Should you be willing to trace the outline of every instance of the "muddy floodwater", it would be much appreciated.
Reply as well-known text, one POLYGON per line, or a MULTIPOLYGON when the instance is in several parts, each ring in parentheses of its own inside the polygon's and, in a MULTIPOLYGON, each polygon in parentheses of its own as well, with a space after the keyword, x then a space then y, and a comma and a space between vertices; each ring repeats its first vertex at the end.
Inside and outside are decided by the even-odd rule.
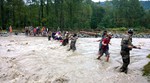
POLYGON ((75 52, 69 51, 66 50, 69 49, 69 45, 67 46, 59 46, 62 44, 58 41, 53 40, 49 41, 46 37, 29 37, 21 35, 11 35, 13 36, 4 37, 0 37, 0 83, 149 83, 148 78, 142 76, 142 70, 144 65, 148 63, 150 59, 146 58, 147 55, 150 54, 150 39, 138 38, 133 38, 133 44, 141 46, 142 49, 133 49, 131 52, 131 59, 129 67, 129 71, 128 74, 118 72, 119 67, 122 65, 122 60, 120 54, 120 43, 121 39, 119 38, 112 38, 110 47, 110 61, 108 62, 105 61, 106 57, 104 56, 99 60, 96 59, 98 55, 97 53, 98 53, 99 42, 95 42, 100 39, 102 38, 79 38, 77 41, 76 46, 77 50, 75 52))

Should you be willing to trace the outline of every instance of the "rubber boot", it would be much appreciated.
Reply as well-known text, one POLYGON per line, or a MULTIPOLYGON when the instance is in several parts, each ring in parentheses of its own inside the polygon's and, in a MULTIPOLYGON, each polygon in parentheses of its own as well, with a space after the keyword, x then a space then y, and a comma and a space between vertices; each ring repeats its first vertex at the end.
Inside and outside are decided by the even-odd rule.
POLYGON ((72 50, 70 49, 66 50, 68 51, 72 50))
POLYGON ((127 75, 128 69, 127 67, 124 71, 125 75, 126 73, 127 75))
POLYGON ((124 72, 125 70, 122 66, 120 69, 120 72, 124 72))

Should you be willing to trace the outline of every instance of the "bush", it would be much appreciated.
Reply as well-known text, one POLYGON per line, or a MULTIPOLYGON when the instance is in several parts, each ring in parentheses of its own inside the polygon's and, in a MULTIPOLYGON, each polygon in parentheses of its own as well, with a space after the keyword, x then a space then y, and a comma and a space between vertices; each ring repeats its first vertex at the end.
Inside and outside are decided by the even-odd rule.
POLYGON ((150 61, 148 64, 144 66, 143 73, 143 75, 147 75, 146 76, 150 75, 150 61))
POLYGON ((128 29, 124 27, 119 27, 121 28, 109 28, 109 30, 114 31, 127 31, 128 29))
MULTIPOLYGON (((143 75, 150 76, 150 61, 148 64, 144 66, 143 73, 143 75)), ((150 58, 150 54, 146 57, 149 58, 150 58)))

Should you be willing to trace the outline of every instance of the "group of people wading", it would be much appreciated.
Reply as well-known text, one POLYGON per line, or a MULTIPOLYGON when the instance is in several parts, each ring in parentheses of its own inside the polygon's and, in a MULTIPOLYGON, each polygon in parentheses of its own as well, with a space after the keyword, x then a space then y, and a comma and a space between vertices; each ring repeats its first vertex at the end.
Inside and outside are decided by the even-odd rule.
MULTIPOLYGON (((121 72, 127 73, 128 71, 128 66, 130 62, 130 52, 132 49, 133 48, 142 49, 140 47, 134 46, 132 43, 132 39, 133 31, 134 30, 130 29, 126 32, 128 33, 122 37, 121 44, 121 49, 120 53, 122 57, 123 64, 120 69, 120 73, 121 72)), ((109 47, 110 41, 112 37, 112 34, 111 33, 107 33, 107 31, 104 31, 102 35, 102 39, 100 40, 98 41, 100 41, 99 48, 99 55, 97 59, 98 59, 98 61, 105 52, 106 58, 106 60, 108 63, 110 55, 109 51, 109 47)))
POLYGON ((47 29, 49 28, 44 27, 40 28, 39 26, 34 28, 33 26, 27 26, 29 27, 25 27, 25 35, 30 36, 47 36, 49 30, 47 29))
POLYGON ((72 34, 71 35, 68 31, 64 31, 63 33, 60 31, 55 31, 57 32, 53 31, 53 32, 48 29, 49 28, 43 27, 42 28, 38 27, 35 28, 31 26, 27 27, 25 27, 25 35, 30 36, 44 36, 48 37, 48 40, 52 40, 50 39, 57 40, 58 40, 63 43, 62 44, 61 46, 66 46, 69 42, 69 40, 71 40, 70 45, 70 49, 69 47, 68 51, 72 50, 75 51, 76 50, 76 46, 75 45, 78 38, 76 33, 72 34))
POLYGON ((70 44, 70 48, 67 50, 70 51, 70 50, 75 51, 76 49, 76 42, 78 38, 76 33, 72 34, 71 34, 67 31, 66 31, 63 33, 60 32, 62 31, 54 32, 49 31, 48 34, 48 40, 52 40, 51 39, 60 41, 61 42, 62 42, 61 46, 67 46, 65 45, 69 44, 69 39, 71 41, 70 44))
MULTIPOLYGON (((121 72, 127 73, 128 69, 128 66, 130 62, 130 52, 132 49, 133 48, 141 49, 140 47, 134 46, 132 43, 132 39, 133 31, 134 30, 130 29, 126 32, 128 33, 122 37, 121 44, 121 49, 120 53, 122 57, 123 64, 120 69, 120 73, 121 72)), ((69 40, 71 40, 70 47, 68 50, 68 51, 72 50, 74 51, 76 50, 76 46, 75 45, 78 38, 77 39, 77 34, 69 34, 69 32, 67 31, 63 33, 61 33, 61 31, 56 32, 52 32, 48 30, 44 27, 45 28, 41 28, 43 29, 41 30, 44 35, 44 33, 47 34, 48 38, 48 40, 55 39, 53 40, 58 40, 62 42, 61 46, 66 46, 69 42, 69 40)), ((109 60, 110 55, 109 50, 109 44, 111 44, 110 41, 113 35, 111 35, 113 34, 109 32, 109 33, 106 31, 104 31, 102 35, 102 39, 97 41, 101 42, 99 44, 99 48, 98 52, 99 56, 97 58, 99 61, 100 59, 103 55, 104 53, 106 56, 106 62, 110 61, 109 60)), ((33 31, 34 37, 35 35, 41 33, 38 31, 40 31, 38 27, 36 28, 31 29, 33 31)), ((31 30, 28 28, 25 28, 26 32, 27 35, 29 33, 27 32, 31 30)), ((82 31, 82 33, 86 33, 84 32, 82 31)), ((92 34, 94 33, 89 33, 92 34)))

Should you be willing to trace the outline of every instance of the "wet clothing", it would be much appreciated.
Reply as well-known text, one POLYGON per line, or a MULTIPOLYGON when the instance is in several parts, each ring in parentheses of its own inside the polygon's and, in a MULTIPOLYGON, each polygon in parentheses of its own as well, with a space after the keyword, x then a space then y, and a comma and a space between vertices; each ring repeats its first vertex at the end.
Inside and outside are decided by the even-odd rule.
POLYGON ((64 46, 68 44, 69 42, 69 34, 67 33, 66 32, 65 37, 63 40, 62 45, 64 46))
POLYGON ((7 34, 9 31, 9 27, 6 28, 7 34))
POLYGON ((99 50, 99 55, 97 59, 100 59, 101 55, 102 57, 105 52, 106 58, 107 63, 109 60, 109 54, 110 56, 109 51, 109 45, 108 45, 110 41, 111 37, 107 37, 102 40, 102 45, 100 51, 99 50))
POLYGON ((101 40, 100 39, 99 48, 99 52, 101 50, 102 44, 102 40, 107 36, 103 36, 101 40))
POLYGON ((76 50, 76 46, 75 45, 78 38, 77 37, 73 37, 71 38, 70 49, 68 50, 72 50, 75 51, 76 50))
POLYGON ((106 50, 101 49, 99 53, 102 57, 103 54, 105 54, 106 56, 109 55, 109 53, 108 49, 106 50))
POLYGON ((33 29, 34 36, 36 36, 36 28, 33 29))
POLYGON ((9 32, 12 33, 12 27, 10 25, 9 30, 9 32))
POLYGON ((109 52, 108 46, 110 45, 108 45, 110 41, 111 38, 107 37, 102 40, 102 42, 107 45, 105 46, 106 45, 102 45, 100 50, 99 53, 101 57, 105 52, 106 56, 108 55, 109 57, 109 53, 108 50, 109 52))
POLYGON ((106 32, 104 31, 102 35, 102 39, 100 40, 99 47, 99 52, 100 52, 102 44, 102 41, 105 37, 106 39, 106 32))
POLYGON ((127 73, 128 66, 130 62, 130 50, 133 50, 127 46, 129 46, 129 45, 133 46, 132 43, 132 37, 130 35, 126 35, 122 38, 121 45, 121 52, 120 53, 122 57, 123 64, 121 68, 121 72, 123 72, 127 73))
POLYGON ((55 39, 55 34, 57 33, 53 32, 52 33, 52 38, 55 39))
POLYGON ((56 32, 55 36, 55 40, 62 40, 61 32, 56 32))
POLYGON ((62 43, 63 46, 65 46, 69 43, 69 39, 67 38, 68 39, 64 39, 62 43))
POLYGON ((52 33, 53 32, 49 31, 48 36, 48 40, 51 40, 51 37, 52 33))
POLYGON ((106 46, 102 45, 102 47, 101 47, 104 51, 107 50, 108 50, 108 45, 110 41, 110 38, 105 38, 101 41, 105 43, 103 44, 108 44, 106 46))

